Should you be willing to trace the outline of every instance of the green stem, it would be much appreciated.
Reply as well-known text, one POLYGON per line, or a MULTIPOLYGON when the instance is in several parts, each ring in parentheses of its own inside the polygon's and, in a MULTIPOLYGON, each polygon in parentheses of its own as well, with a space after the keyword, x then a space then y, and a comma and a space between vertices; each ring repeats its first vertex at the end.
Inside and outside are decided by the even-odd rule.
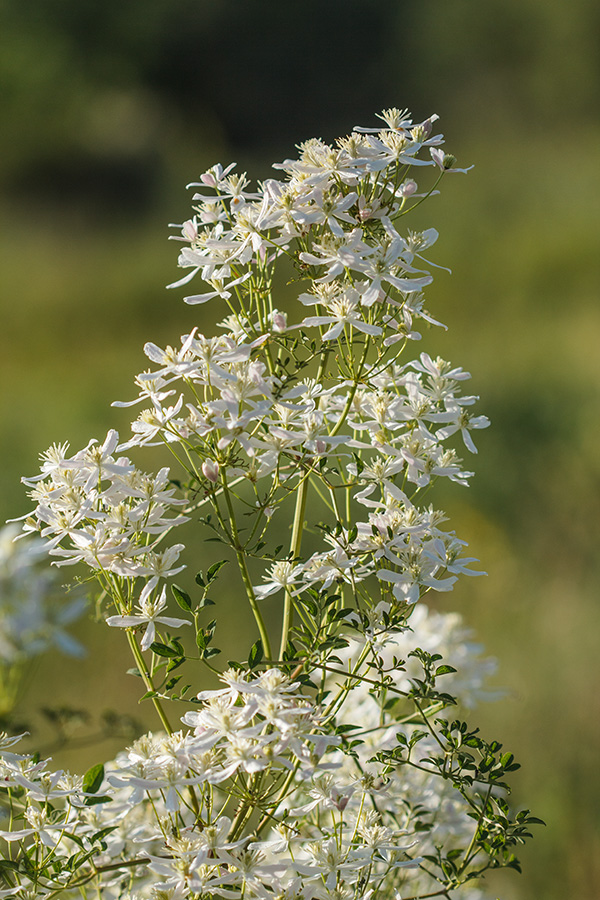
MULTIPOLYGON (((299 556, 301 545, 308 488, 308 473, 301 481, 297 495, 295 511, 290 548, 290 554, 292 562, 299 556)), ((288 640, 289 631, 293 622, 293 601, 291 589, 288 585, 285 592, 284 609, 279 657, 283 659, 288 640)))
POLYGON ((479 831, 480 828, 485 815, 487 805, 491 796, 492 786, 490 785, 488 789, 482 809, 469 845, 465 853, 462 864, 459 869, 457 874, 461 876, 468 866, 479 851, 473 852, 479 831))
POLYGON ((430 197, 437 186, 441 180, 446 170, 442 170, 431 188, 423 197, 418 200, 411 206, 407 208, 394 217, 393 222, 398 218, 407 214, 413 210, 430 197))
POLYGON ((289 788, 293 782, 300 765, 299 761, 297 761, 287 776, 280 790, 276 801, 270 804, 266 809, 264 816, 258 824, 256 830, 256 834, 259 835, 266 825, 270 823, 273 817, 268 811, 269 809, 274 811, 285 797, 289 788))
MULTIPOLYGON (((153 679, 133 632, 127 629, 127 635, 128 641, 144 683, 148 691, 155 691, 153 679)), ((161 703, 158 697, 153 696, 151 699, 162 724, 168 735, 173 734, 173 730, 161 703)), ((199 816, 200 810, 195 790, 193 785, 189 785, 188 791, 193 810, 196 816, 199 816)))
POLYGON ((237 811, 232 822, 229 833, 229 840, 235 841, 241 833, 246 823, 253 813, 255 808, 252 801, 254 793, 260 789, 261 773, 257 773, 251 776, 246 788, 247 797, 241 800, 237 811))
POLYGON ((222 477, 223 491, 229 515, 232 543, 235 552, 238 565, 250 605, 258 627, 264 653, 267 657, 271 656, 270 643, 265 623, 258 605, 248 570, 244 551, 240 542, 231 498, 224 471, 222 477))
MULTIPOLYGON (((155 691, 153 681, 145 660, 135 638, 134 633, 127 628, 127 638, 139 670, 145 685, 148 691, 155 691)), ((162 724, 167 734, 171 735, 173 731, 162 705, 157 697, 152 697, 152 701, 162 724)))
POLYGON ((355 378, 348 394, 347 400, 341 415, 338 421, 330 433, 331 436, 335 436, 344 424, 351 407, 360 380, 370 344, 370 339, 366 338, 365 344, 363 352, 355 378))

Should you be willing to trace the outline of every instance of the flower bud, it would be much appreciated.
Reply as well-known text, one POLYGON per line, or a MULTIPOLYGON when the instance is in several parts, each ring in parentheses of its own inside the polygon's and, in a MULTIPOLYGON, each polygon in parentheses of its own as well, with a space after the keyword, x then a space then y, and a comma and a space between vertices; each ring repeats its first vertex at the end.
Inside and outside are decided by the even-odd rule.
POLYGON ((219 464, 214 460, 207 459, 203 462, 202 467, 202 471, 204 475, 210 482, 215 483, 219 480, 219 464))
POLYGON ((184 222, 182 228, 182 233, 186 239, 192 242, 196 240, 198 236, 198 230, 197 225, 194 219, 191 219, 184 222))
POLYGON ((417 188, 417 183, 412 179, 406 179, 400 187, 399 192, 402 197, 405 198, 412 196, 416 192, 417 188))
POLYGON ((285 313, 278 310, 274 310, 272 316, 272 323, 274 331, 278 332, 282 332, 286 330, 287 324, 287 316, 285 313))

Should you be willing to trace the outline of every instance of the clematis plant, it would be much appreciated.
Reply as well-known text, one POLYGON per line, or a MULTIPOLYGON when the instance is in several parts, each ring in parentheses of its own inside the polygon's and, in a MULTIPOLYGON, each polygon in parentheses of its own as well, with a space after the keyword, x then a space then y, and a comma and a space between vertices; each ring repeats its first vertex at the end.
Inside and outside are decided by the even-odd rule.
POLYGON ((438 232, 407 230, 403 219, 437 191, 444 176, 459 171, 435 131, 436 115, 414 125, 408 112, 390 108, 376 127, 357 128, 331 146, 316 138, 301 145, 299 155, 274 166, 282 175, 251 190, 246 175, 216 164, 194 183, 193 216, 177 227, 183 276, 171 288, 204 282, 186 303, 213 303, 219 323, 211 336, 192 328, 176 347, 145 344, 151 368, 135 378, 140 395, 117 406, 142 405, 130 438, 120 443, 116 432, 72 455, 64 444, 44 453, 41 474, 24 480, 36 505, 23 528, 40 534, 57 565, 83 563, 98 582, 107 625, 121 628, 161 725, 105 764, 100 762, 80 778, 48 770, 49 762, 14 750, 15 738, 4 738, 1 763, 6 858, 0 866, 5 898, 112 897, 361 900, 369 898, 483 897, 477 883, 490 869, 519 866, 513 851, 528 837, 533 816, 509 809, 507 777, 518 767, 512 755, 462 717, 486 694, 485 680, 492 667, 456 614, 428 611, 423 595, 451 591, 460 574, 478 575, 443 513, 431 505, 432 489, 440 479, 468 485, 462 453, 477 453, 472 433, 489 425, 463 387, 470 374, 427 351, 410 353, 423 328, 441 325, 427 309, 423 292, 432 281, 428 257, 438 232), (244 660, 220 665, 216 626, 206 613, 224 560, 209 560, 187 590, 172 581, 183 569, 173 529, 198 516, 239 569, 239 603, 248 602, 256 626, 244 660), (177 470, 147 474, 124 454, 162 446, 177 470), (299 303, 285 310, 277 294, 281 274, 293 283, 299 303), (265 617, 266 597, 279 604, 279 619, 265 617), (167 595, 180 607, 177 618, 167 613, 167 595))

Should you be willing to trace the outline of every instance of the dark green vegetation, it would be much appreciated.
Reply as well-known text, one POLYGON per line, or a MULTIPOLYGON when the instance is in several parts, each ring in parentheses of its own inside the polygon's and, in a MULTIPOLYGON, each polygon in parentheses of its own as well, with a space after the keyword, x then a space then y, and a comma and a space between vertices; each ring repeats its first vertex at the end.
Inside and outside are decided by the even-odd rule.
MULTIPOLYGON (((439 602, 462 612, 502 664, 498 683, 508 687, 507 699, 479 711, 488 733, 498 734, 524 766, 513 779, 524 800, 548 825, 522 853, 524 874, 499 886, 504 899, 595 900, 600 890, 598 636, 598 524, 600 517, 598 235, 598 98, 598 4, 539 0, 344 2, 290 4, 152 0, 141 3, 2 0, 0 183, 2 302, 2 476, 0 499, 4 518, 29 509, 18 476, 37 471, 37 454, 54 441, 70 440, 75 449, 112 426, 128 433, 129 411, 109 409, 110 400, 134 397, 133 376, 144 368, 143 342, 169 343, 200 321, 197 309, 184 307, 180 292, 165 293, 161 286, 176 278, 176 245, 166 243, 166 222, 187 218, 189 205, 182 186, 218 159, 264 178, 270 159, 283 158, 294 143, 317 133, 327 140, 389 105, 410 106, 418 119, 438 111, 449 151, 475 170, 446 180, 437 206, 430 202, 423 225, 440 230, 434 260, 453 267, 453 277, 440 271, 428 305, 450 328, 436 337, 441 354, 468 369, 493 427, 479 436, 473 488, 448 490, 445 508, 490 577, 470 580, 439 602)), ((85 662, 43 663, 30 686, 24 716, 44 706, 93 704, 96 718, 124 694, 119 636, 87 627, 85 639, 102 641, 102 652, 85 662)), ((65 763, 82 768, 99 758, 97 749, 63 754, 65 763)), ((245 627, 235 606, 234 582, 224 576, 238 628, 245 627)), ((221 318, 214 305, 199 314, 221 318)), ((122 742, 103 745, 108 756, 122 742)))

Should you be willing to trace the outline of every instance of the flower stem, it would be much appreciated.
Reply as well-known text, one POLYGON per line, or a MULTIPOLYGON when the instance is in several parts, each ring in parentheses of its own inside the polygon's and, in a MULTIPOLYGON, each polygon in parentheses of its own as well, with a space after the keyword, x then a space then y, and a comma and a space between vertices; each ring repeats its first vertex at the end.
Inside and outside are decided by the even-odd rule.
MULTIPOLYGON (((299 556, 301 545, 308 488, 308 474, 301 481, 297 495, 290 549, 290 553, 292 561, 299 556)), ((288 585, 285 592, 284 609, 279 657, 283 659, 287 644, 289 631, 293 622, 293 602, 291 589, 288 585)))
MULTIPOLYGON (((127 628, 127 636, 132 652, 137 663, 140 674, 148 691, 155 691, 152 677, 134 634, 127 628)), ((154 696, 151 699, 161 722, 168 735, 173 734, 173 729, 158 697, 154 696)), ((194 787, 190 784, 188 792, 193 810, 197 817, 200 812, 198 801, 194 787)))
POLYGON ((267 657, 271 656, 270 643, 265 623, 258 605, 248 570, 244 551, 240 542, 230 493, 225 474, 223 471, 221 476, 224 494, 229 516, 232 544, 249 602, 258 627, 264 653, 267 657))
MULTIPOLYGON (((152 692, 155 690, 151 675, 137 642, 134 634, 127 628, 127 638, 134 657, 147 690, 152 692)), ((162 724, 167 734, 171 735, 173 731, 159 698, 153 696, 151 699, 162 724)))

